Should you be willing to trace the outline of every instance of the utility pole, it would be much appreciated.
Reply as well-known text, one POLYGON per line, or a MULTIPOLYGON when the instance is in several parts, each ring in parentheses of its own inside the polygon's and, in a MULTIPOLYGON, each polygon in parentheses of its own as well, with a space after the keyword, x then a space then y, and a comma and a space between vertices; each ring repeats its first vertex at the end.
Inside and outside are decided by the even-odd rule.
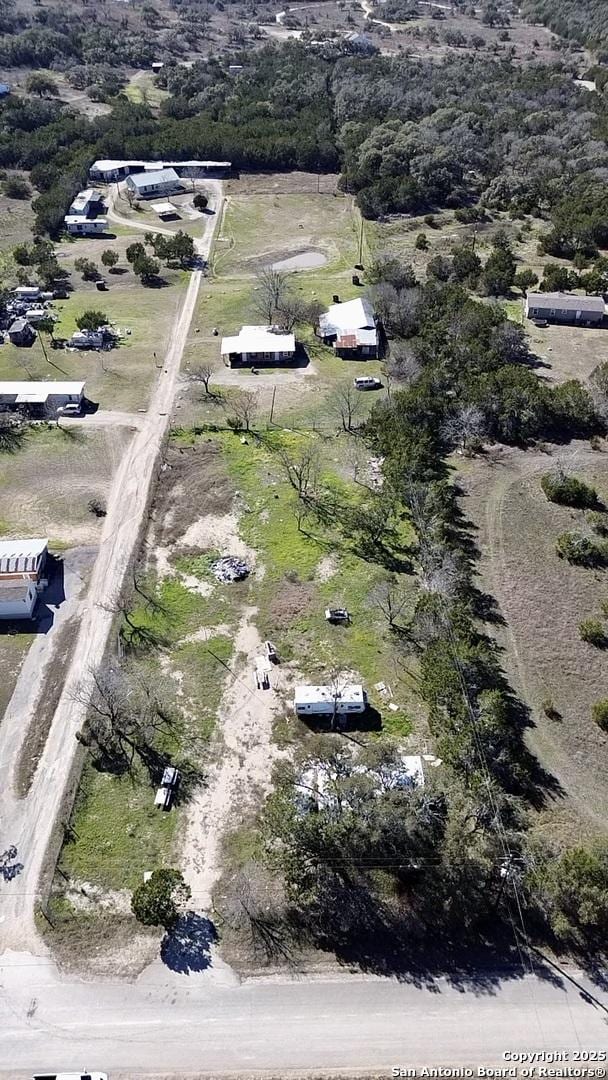
POLYGON ((269 419, 269 425, 271 425, 273 421, 274 408, 275 404, 276 390, 276 384, 273 388, 272 398, 269 419))
POLYGON ((364 226, 363 217, 361 216, 359 237, 358 254, 358 261, 355 267, 360 270, 363 269, 362 258, 362 253, 364 234, 364 226))

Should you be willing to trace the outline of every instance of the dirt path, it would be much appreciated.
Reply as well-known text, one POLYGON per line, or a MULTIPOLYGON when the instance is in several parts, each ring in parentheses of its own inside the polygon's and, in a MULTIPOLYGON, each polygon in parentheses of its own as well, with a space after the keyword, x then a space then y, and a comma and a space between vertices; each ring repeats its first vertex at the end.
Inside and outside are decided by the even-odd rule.
POLYGON ((231 674, 227 676, 218 722, 223 742, 219 752, 219 763, 211 769, 207 785, 191 803, 184 837, 183 860, 184 873, 192 892, 195 909, 209 912, 212 906, 212 891, 221 874, 221 839, 229 830, 246 820, 248 811, 253 809, 270 789, 272 768, 281 753, 271 740, 273 719, 282 712, 283 706, 278 690, 285 688, 285 672, 275 665, 270 673, 271 690, 256 690, 254 676, 254 658, 262 653, 262 642, 253 620, 258 610, 250 607, 244 610, 234 641, 235 660, 231 674))
MULTIPOLYGON (((171 334, 171 342, 144 422, 129 444, 114 478, 98 554, 88 593, 82 603, 80 628, 64 687, 38 769, 27 798, 18 801, 14 793, 14 778, 10 769, 0 788, 0 852, 14 845, 17 850, 16 862, 19 868, 13 879, 0 882, 0 950, 13 947, 44 949, 35 928, 34 916, 38 886, 45 856, 70 778, 78 745, 75 736, 84 721, 85 709, 73 697, 77 685, 90 686, 91 672, 103 659, 125 573, 136 550, 147 514, 149 495, 159 452, 167 427, 176 392, 181 360, 202 279, 201 271, 194 271, 191 276, 185 298, 171 334)), ((198 253, 204 258, 208 258, 218 214, 210 219, 205 237, 196 241, 198 253)), ((5 760, 2 736, 0 726, 0 761, 5 760)), ((36 678, 40 688, 42 676, 38 671, 36 678)))
MULTIPOLYGON (((120 225, 146 232, 153 232, 171 237, 175 237, 175 231, 156 223, 152 226, 150 222, 140 222, 135 219, 123 216, 115 208, 115 204, 119 196, 119 184, 110 184, 108 188, 108 206, 106 215, 108 220, 120 225)), ((195 241, 198 252, 208 258, 211 243, 206 243, 210 232, 214 233, 219 215, 223 193, 223 186, 221 181, 205 178, 205 185, 211 196, 208 209, 214 211, 214 216, 208 215, 207 219, 205 236, 201 239, 195 241)))
MULTIPOLYGON (((486 466, 491 475, 476 479, 469 496, 476 499, 479 507, 473 518, 482 529, 478 538, 481 554, 479 571, 482 582, 497 602, 507 626, 489 629, 506 651, 506 665, 517 692, 531 708, 536 722, 525 738, 531 750, 557 780, 581 819, 603 830, 608 826, 608 805, 601 780, 596 775, 602 756, 602 748, 594 743, 602 739, 589 718, 577 737, 576 715, 566 696, 566 713, 561 725, 547 720, 540 713, 540 699, 550 693, 562 707, 563 683, 568 684, 576 699, 586 697, 582 680, 589 680, 591 697, 602 697, 600 675, 594 668, 603 660, 577 639, 576 619, 590 614, 583 596, 576 597, 582 604, 582 612, 577 616, 570 592, 540 572, 543 553, 540 549, 533 565, 523 539, 518 543, 512 518, 527 483, 559 466, 580 475, 602 466, 603 458, 585 444, 577 443, 555 449, 551 455, 505 448, 494 465, 486 466), (597 794, 590 798, 591 787, 597 794)), ((579 589, 600 593, 594 573, 584 570, 579 589)), ((570 577, 567 567, 558 566, 556 570, 570 577)), ((578 527, 572 520, 565 527, 578 527)), ((539 504, 539 512, 544 509, 544 499, 539 504)))

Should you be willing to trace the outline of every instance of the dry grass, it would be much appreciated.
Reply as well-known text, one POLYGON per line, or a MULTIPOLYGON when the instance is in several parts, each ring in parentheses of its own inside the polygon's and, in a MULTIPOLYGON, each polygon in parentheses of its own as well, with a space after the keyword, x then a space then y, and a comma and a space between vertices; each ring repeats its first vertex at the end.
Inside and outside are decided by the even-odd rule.
POLYGON ((103 523, 88 511, 88 502, 93 497, 105 501, 109 492, 112 475, 119 462, 129 434, 125 429, 107 430, 64 429, 37 427, 26 440, 24 447, 12 456, 3 455, 0 459, 0 531, 6 535, 46 535, 59 542, 58 547, 97 543, 103 523))
POLYGON ((22 797, 27 795, 39 764, 56 709, 64 687, 64 682, 71 659, 72 648, 75 643, 78 630, 78 619, 72 619, 64 624, 54 642, 54 661, 48 666, 40 695, 35 705, 29 727, 22 742, 16 767, 15 784, 18 795, 22 797))
POLYGON ((608 795, 605 778, 608 739, 591 720, 591 704, 608 694, 608 670, 603 652, 579 640, 578 623, 583 619, 600 614, 600 604, 608 593, 608 577, 602 572, 572 566, 556 557, 555 542, 560 532, 581 526, 583 513, 547 502, 540 488, 540 476, 560 463, 569 471, 595 485, 603 498, 608 497, 608 461, 604 455, 590 450, 586 443, 553 450, 552 454, 501 449, 491 459, 458 464, 467 494, 462 509, 478 528, 478 541, 482 555, 479 568, 482 587, 495 597, 507 625, 495 634, 504 653, 504 664, 518 693, 530 707, 535 725, 528 737, 530 747, 561 785, 564 794, 539 819, 545 829, 555 830, 562 838, 571 839, 608 825, 608 795), (541 706, 550 698, 561 718, 548 719, 541 706))

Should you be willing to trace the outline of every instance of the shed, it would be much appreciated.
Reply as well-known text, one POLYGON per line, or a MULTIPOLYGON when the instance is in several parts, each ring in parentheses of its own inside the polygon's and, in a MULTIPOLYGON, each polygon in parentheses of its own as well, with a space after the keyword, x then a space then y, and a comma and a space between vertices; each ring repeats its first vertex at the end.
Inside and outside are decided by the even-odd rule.
POLYGON ((277 328, 269 326, 243 326, 238 335, 223 338, 221 344, 221 355, 226 365, 230 367, 241 364, 264 364, 275 365, 291 361, 295 356, 296 344, 294 334, 285 332, 277 328))
POLYGON ((35 339, 35 331, 25 317, 19 317, 12 322, 8 330, 9 341, 16 346, 30 346, 35 339))
POLYGON ((163 202, 151 204, 150 208, 161 218, 177 215, 177 210, 175 206, 169 202, 163 202))
POLYGON ((555 292, 553 293, 528 293, 525 302, 525 313, 528 318, 544 320, 553 323, 570 323, 584 325, 598 325, 603 321, 605 314, 605 303, 601 297, 579 295, 555 292))

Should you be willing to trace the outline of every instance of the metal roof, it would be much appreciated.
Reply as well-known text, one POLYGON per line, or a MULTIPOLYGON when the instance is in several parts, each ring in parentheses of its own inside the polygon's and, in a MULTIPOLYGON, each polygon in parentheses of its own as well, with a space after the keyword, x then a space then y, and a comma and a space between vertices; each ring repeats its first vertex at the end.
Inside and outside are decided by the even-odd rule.
POLYGON ((129 175, 129 180, 137 187, 144 187, 154 186, 167 183, 179 184, 179 178, 174 168, 170 167, 158 170, 136 173, 129 175))
POLYGON ((48 541, 45 537, 44 539, 13 539, 0 541, 0 574, 29 573, 37 571, 40 559, 47 549, 48 541))
POLYGON ((527 297, 527 308, 541 308, 552 310, 578 311, 582 310, 605 313, 605 303, 601 297, 593 296, 583 296, 556 292, 554 293, 529 293, 527 297))
POLYGON ((167 167, 198 167, 213 168, 218 167, 229 168, 232 162, 226 161, 192 160, 182 161, 166 161, 146 162, 141 159, 98 159, 91 167, 91 172, 112 172, 127 167, 137 166, 144 170, 158 170, 167 167))
POLYGON ((159 216, 176 213, 177 211, 175 206, 169 202, 158 203, 150 204, 150 208, 159 216))
POLYGON ((85 386, 85 382, 47 381, 29 381, 0 381, 0 397, 45 393, 46 395, 71 396, 82 396, 85 386))
POLYGON ((338 688, 325 685, 314 685, 302 684, 296 686, 294 692, 294 704, 332 703, 336 700, 342 702, 360 703, 364 701, 364 695, 363 686, 359 684, 346 684, 338 688))
POLYGON ((295 352, 295 337, 293 333, 277 333, 269 326, 243 326, 238 335, 223 338, 221 345, 221 354, 225 355, 233 353, 295 352))
POLYGON ((349 334, 359 330, 366 329, 375 332, 375 315, 373 307, 367 298, 356 298, 350 301, 331 305, 326 313, 319 318, 319 328, 325 336, 349 334))

